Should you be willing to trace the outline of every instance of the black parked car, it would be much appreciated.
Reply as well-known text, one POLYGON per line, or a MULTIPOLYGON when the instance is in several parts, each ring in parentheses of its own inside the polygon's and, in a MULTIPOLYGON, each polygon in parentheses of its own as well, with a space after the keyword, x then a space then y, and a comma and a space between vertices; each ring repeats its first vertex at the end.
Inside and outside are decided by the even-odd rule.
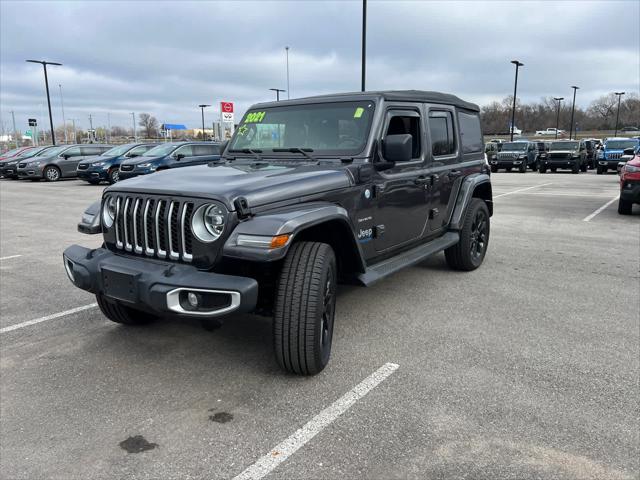
POLYGON ((509 173, 513 168, 517 168, 520 173, 525 173, 528 168, 535 170, 538 153, 535 143, 524 140, 502 143, 502 147, 495 160, 489 162, 491 167, 491 172, 496 172, 500 169, 504 168, 509 173))
POLYGON ((134 143, 117 146, 111 149, 98 156, 80 162, 77 167, 77 174, 79 178, 93 184, 98 184, 102 181, 107 181, 111 184, 116 183, 119 179, 119 168, 122 162, 127 159, 139 157, 159 144, 149 144, 134 143))
POLYGON ((492 210, 492 188, 484 157, 484 147, 478 107, 449 94, 415 91, 395 91, 331 95, 254 105, 245 115, 219 162, 121 181, 105 189, 102 200, 87 210, 78 229, 88 233, 102 233, 104 246, 92 250, 75 244, 64 251, 64 266, 73 285, 95 294, 103 314, 118 324, 142 324, 162 316, 201 318, 208 322, 233 313, 254 311, 272 316, 275 357, 283 369, 298 374, 316 374, 324 368, 330 357, 338 281, 370 285, 441 250, 450 268, 471 271, 482 265, 489 239, 492 210))
POLYGON ((156 172, 161 170, 205 164, 209 162, 219 160, 220 156, 220 144, 208 142, 177 142, 161 144, 149 150, 140 156, 133 159, 124 160, 121 164, 120 169, 119 178, 124 179, 156 172))
POLYGON ((21 179, 28 179, 36 181, 43 179, 53 182, 62 178, 77 177, 77 166, 79 162, 88 158, 97 156, 112 148, 112 145, 96 144, 83 144, 81 145, 66 145, 53 148, 46 151, 43 155, 26 160, 18 163, 18 177, 21 179))
POLYGON ((574 174, 587 171, 586 148, 584 141, 572 140, 558 140, 551 143, 546 160, 540 162, 539 173, 545 173, 549 168, 553 173, 558 169, 570 169, 574 174))

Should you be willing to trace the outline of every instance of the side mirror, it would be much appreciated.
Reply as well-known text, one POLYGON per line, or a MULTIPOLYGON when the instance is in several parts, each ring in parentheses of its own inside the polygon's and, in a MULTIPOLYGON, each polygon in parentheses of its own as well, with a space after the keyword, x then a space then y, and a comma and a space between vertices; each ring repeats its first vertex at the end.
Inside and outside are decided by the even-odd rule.
POLYGON ((135 153, 134 153, 127 154, 127 157, 130 158, 134 158, 139 156, 139 154, 135 153))
POLYGON ((626 148, 628 149, 624 149, 623 152, 624 155, 634 156, 635 154, 635 149, 633 148, 626 148))
POLYGON ((390 163, 411 161, 412 155, 412 135, 408 134, 398 134, 396 135, 389 135, 384 139, 382 147, 384 158, 390 163))
POLYGON ((62 156, 65 160, 70 158, 71 156, 70 154, 64 153, 66 154, 62 154, 62 156))
POLYGON ((181 153, 180 153, 176 155, 175 159, 178 161, 184 158, 185 158, 185 154, 181 153))

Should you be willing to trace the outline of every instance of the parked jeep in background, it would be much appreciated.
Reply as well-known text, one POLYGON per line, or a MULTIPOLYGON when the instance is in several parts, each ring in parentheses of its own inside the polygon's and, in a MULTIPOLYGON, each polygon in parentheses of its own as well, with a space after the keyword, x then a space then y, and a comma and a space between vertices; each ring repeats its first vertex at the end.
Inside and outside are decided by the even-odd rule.
POLYGON ((540 161, 539 169, 539 173, 545 173, 549 168, 553 173, 558 169, 569 169, 575 174, 587 171, 586 148, 584 141, 570 140, 559 140, 551 143, 546 159, 540 161))
POLYGON ((527 168, 536 169, 536 162, 538 155, 538 151, 535 143, 524 140, 504 143, 496 159, 490 162, 491 172, 496 172, 500 169, 504 168, 509 173, 513 168, 517 168, 520 173, 525 173, 527 168))
POLYGON ((125 179, 148 174, 163 170, 205 164, 209 162, 219 160, 221 151, 220 144, 209 142, 177 142, 161 144, 145 152, 140 156, 122 161, 119 173, 119 179, 125 179))
POLYGON ((232 313, 257 312, 273 316, 274 355, 283 370, 306 375, 318 373, 327 365, 331 349, 338 281, 370 285, 441 250, 450 268, 467 271, 480 267, 487 251, 493 207, 490 177, 486 166, 478 107, 452 95, 418 91, 395 91, 329 95, 255 105, 245 114, 219 162, 161 172, 116 183, 104 190, 102 200, 85 211, 79 231, 103 234, 104 245, 94 250, 75 245, 64 250, 64 267, 73 285, 95 294, 103 314, 118 324, 142 324, 161 316, 202 318, 209 323, 232 313))
POLYGON ((36 181, 43 179, 50 182, 58 181, 62 178, 72 178, 77 176, 77 166, 79 162, 90 157, 94 157, 99 155, 113 147, 112 145, 94 144, 81 145, 66 145, 46 150, 44 154, 19 162, 17 170, 18 178, 36 181))
POLYGON ((638 151, 640 144, 640 140, 635 138, 623 138, 618 137, 605 139, 604 148, 599 151, 598 157, 597 174, 603 174, 610 170, 615 170, 623 155, 625 149, 632 148, 636 151, 638 151))

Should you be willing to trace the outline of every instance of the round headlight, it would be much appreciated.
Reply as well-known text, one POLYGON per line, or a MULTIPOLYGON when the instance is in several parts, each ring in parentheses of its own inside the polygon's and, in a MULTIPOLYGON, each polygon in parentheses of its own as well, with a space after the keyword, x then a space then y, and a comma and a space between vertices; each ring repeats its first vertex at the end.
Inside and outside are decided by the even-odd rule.
POLYGON ((113 225, 116 213, 116 199, 114 196, 110 196, 105 202, 103 206, 103 222, 106 227, 109 228, 113 225))
POLYGON ((216 204, 207 204, 199 207, 193 214, 191 222, 192 231, 198 240, 205 242, 212 242, 218 239, 224 231, 226 218, 226 211, 222 205, 216 204))

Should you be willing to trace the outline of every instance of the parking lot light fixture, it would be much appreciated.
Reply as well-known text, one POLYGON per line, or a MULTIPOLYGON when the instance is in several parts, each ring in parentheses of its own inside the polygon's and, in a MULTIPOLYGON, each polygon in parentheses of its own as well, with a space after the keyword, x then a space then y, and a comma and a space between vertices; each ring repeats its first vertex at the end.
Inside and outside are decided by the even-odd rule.
POLYGON ((614 92, 614 94, 618 96, 617 114, 616 117, 615 130, 614 137, 617 137, 620 108, 621 100, 621 96, 625 94, 625 92, 614 92))
POLYGON ((197 106, 200 108, 201 108, 202 120, 202 138, 204 141, 205 137, 205 129, 204 112, 204 108, 210 107, 212 105, 205 104, 201 104, 197 106))
POLYGON ((290 99, 290 87, 289 66, 289 51, 290 47, 286 45, 285 49, 286 55, 286 70, 287 90, 287 99, 290 99))
POLYGON ((517 60, 513 60, 510 62, 516 66, 515 76, 514 89, 513 101, 512 114, 510 129, 510 141, 513 141, 513 139, 515 124, 514 125, 515 119, 516 97, 517 93, 518 73, 519 67, 524 66, 524 64, 517 60))
POLYGON ((569 140, 573 139, 572 138, 573 132, 573 127, 575 107, 576 93, 579 88, 578 86, 570 86, 573 90, 573 99, 571 116, 570 133, 569 140))
POLYGON ((137 142, 137 136, 136 127, 135 112, 131 112, 132 118, 133 130, 134 142, 138 143, 137 142))
POLYGON ((46 91, 48 106, 50 125, 51 131, 52 143, 55 147, 56 144, 55 139, 55 135, 52 118, 52 113, 51 109, 50 96, 48 82, 47 69, 47 65, 63 66, 61 63, 44 61, 40 60, 26 60, 26 62, 31 63, 37 63, 42 65, 44 70, 44 74, 46 91))
POLYGON ((268 89, 271 91, 275 91, 276 93, 276 101, 279 101, 280 93, 281 92, 285 92, 287 91, 283 89, 273 88, 268 89))
POLYGON ((556 120, 555 139, 559 138, 558 137, 559 119, 559 117, 561 101, 564 100, 564 97, 554 97, 554 99, 557 103, 557 116, 556 120))

